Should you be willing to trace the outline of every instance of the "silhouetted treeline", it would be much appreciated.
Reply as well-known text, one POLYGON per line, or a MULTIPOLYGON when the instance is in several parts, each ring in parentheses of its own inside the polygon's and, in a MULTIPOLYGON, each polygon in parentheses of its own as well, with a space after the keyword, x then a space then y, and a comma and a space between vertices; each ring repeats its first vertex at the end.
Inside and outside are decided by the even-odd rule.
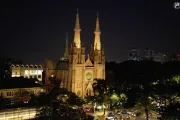
POLYGON ((141 82, 145 82, 147 83, 149 78, 144 78, 144 80, 139 79, 139 77, 147 76, 148 75, 155 78, 152 79, 156 79, 169 78, 175 75, 180 75, 180 61, 172 61, 162 64, 158 62, 150 61, 133 61, 129 60, 121 63, 109 62, 106 63, 106 80, 109 82, 116 82, 127 83, 125 82, 135 83, 141 80, 141 82))
POLYGON ((25 63, 21 60, 17 60, 9 57, 4 57, 0 58, 0 80, 11 77, 11 67, 9 67, 13 64, 23 64, 25 63))

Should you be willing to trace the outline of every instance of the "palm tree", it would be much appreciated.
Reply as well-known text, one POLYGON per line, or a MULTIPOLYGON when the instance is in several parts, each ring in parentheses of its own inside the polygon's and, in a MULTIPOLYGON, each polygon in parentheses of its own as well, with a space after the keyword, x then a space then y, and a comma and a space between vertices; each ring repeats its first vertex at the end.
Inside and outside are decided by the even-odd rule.
MULTIPOLYGON (((95 81, 92 86, 93 88, 94 94, 96 98, 97 99, 95 99, 97 103, 102 104, 103 104, 103 106, 104 108, 107 103, 108 103, 109 99, 107 91, 108 93, 108 87, 105 80, 101 79, 95 79, 95 81)), ((104 109, 104 116, 105 114, 105 107, 104 109)))
POLYGON ((153 111, 154 105, 150 103, 152 103, 150 98, 146 95, 142 95, 142 96, 138 101, 135 106, 135 109, 137 109, 139 113, 140 114, 141 114, 145 113, 146 119, 147 120, 149 120, 149 115, 152 114, 152 109, 153 111))
POLYGON ((108 89, 108 87, 106 83, 106 80, 102 79, 95 79, 93 85, 92 85, 94 93, 94 95, 102 94, 107 93, 108 89))

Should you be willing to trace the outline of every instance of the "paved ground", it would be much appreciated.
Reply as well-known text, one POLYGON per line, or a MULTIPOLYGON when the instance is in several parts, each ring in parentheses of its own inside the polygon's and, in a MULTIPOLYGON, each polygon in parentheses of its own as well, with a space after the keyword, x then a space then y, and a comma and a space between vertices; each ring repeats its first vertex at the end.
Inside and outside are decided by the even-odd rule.
MULTIPOLYGON (((104 111, 97 111, 97 112, 89 114, 90 115, 94 116, 96 118, 93 120, 105 120, 107 118, 107 114, 111 112, 113 113, 113 111, 106 111, 104 116, 103 113, 104 115, 104 111)), ((135 120, 135 117, 131 117, 130 115, 130 120, 135 120)), ((127 118, 127 115, 123 115, 123 118, 127 118)))
MULTIPOLYGON (((88 115, 91 115, 95 117, 95 119, 93 120, 105 120, 107 118, 107 114, 111 112, 113 113, 113 111, 107 111, 106 110, 105 115, 103 115, 104 113, 104 111, 96 111, 95 113, 91 113, 88 115)), ((128 114, 122 116, 124 117, 122 118, 127 118, 127 116, 131 117, 130 118, 130 120, 146 120, 144 119, 141 117, 142 118, 137 118, 131 115, 127 115, 128 114)), ((156 117, 152 117, 154 118, 151 118, 151 120, 157 120, 156 117)), ((128 119, 124 119, 126 120, 128 119)))

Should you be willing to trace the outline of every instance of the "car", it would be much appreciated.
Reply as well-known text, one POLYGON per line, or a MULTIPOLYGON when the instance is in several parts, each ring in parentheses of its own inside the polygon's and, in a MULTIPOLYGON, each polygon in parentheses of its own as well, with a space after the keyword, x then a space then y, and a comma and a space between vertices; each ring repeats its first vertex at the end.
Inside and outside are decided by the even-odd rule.
POLYGON ((88 112, 92 109, 88 108, 85 108, 84 111, 86 112, 88 112))
POLYGON ((107 117, 106 120, 115 120, 114 117, 107 117))
POLYGON ((122 112, 118 111, 116 113, 117 116, 121 115, 121 113, 122 112))
POLYGON ((109 117, 113 117, 114 115, 114 114, 110 112, 110 114, 109 112, 107 116, 109 117))

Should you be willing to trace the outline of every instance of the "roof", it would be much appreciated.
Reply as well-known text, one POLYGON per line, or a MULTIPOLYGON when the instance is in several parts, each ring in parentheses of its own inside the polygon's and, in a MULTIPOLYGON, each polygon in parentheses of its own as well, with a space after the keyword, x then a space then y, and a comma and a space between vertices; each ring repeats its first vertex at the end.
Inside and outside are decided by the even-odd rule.
POLYGON ((53 70, 67 70, 69 66, 68 62, 69 64, 69 61, 65 60, 45 60, 45 68, 47 68, 53 70))
POLYGON ((13 77, 11 78, 2 80, 0 84, 0 89, 4 89, 19 88, 24 88, 39 87, 43 87, 39 84, 35 83, 36 80, 37 82, 37 79, 32 79, 34 78, 31 79, 19 77, 13 77))

